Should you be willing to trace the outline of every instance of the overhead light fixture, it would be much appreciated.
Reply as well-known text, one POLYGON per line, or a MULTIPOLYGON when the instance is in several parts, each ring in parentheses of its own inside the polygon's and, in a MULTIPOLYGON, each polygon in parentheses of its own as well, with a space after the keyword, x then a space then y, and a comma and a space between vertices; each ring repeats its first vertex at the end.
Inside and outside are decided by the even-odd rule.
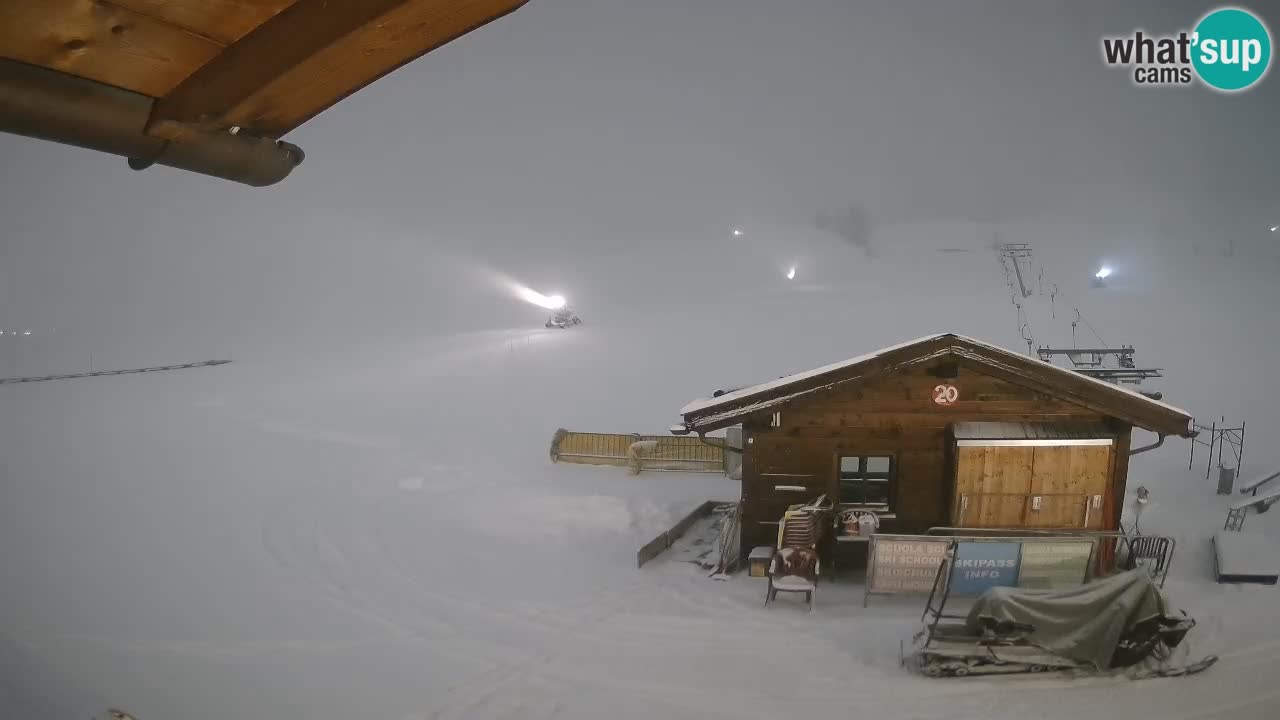
POLYGON ((1102 266, 1094 276, 1099 279, 1104 279, 1110 276, 1113 272, 1111 268, 1107 266, 1102 266))
POLYGON ((786 276, 789 280, 795 278, 796 272, 796 267, 791 267, 788 271, 786 276))

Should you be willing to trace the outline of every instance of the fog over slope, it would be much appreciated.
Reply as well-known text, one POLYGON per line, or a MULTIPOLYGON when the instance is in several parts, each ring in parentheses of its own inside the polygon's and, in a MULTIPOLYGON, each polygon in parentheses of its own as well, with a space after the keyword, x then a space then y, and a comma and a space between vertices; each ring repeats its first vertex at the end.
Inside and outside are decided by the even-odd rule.
MULTIPOLYGON (((1148 712, 1163 717, 1271 717, 1280 638, 1267 618, 1275 589, 1212 586, 1206 545, 1224 510, 1181 440, 1134 459, 1131 483, 1154 490, 1144 529, 1180 538, 1170 593, 1202 621, 1194 643, 1225 658, 1211 673, 1176 683, 1014 681, 993 708, 991 685, 928 682, 897 668, 897 641, 910 633, 918 604, 872 606, 833 593, 812 617, 759 607, 761 589, 745 577, 720 585, 672 564, 635 570, 634 550, 698 501, 736 498, 738 485, 724 478, 552 466, 545 451, 556 428, 662 433, 685 402, 721 387, 764 381, 935 332, 955 332, 1026 350, 992 243, 1027 242, 1059 294, 1026 302, 1037 344, 1069 344, 1075 308, 1110 345, 1135 344, 1139 363, 1166 369, 1150 387, 1203 420, 1249 421, 1245 475, 1280 465, 1271 365, 1280 347, 1280 238, 1275 233, 1275 77, 1248 94, 1221 97, 1198 88, 1139 91, 1097 59, 1098 37, 1139 27, 1169 33, 1195 20, 1202 5, 1083 2, 1055 9, 996 3, 642 3, 538 0, 381 81, 297 131, 308 162, 280 187, 256 191, 160 168, 132 174, 119 159, 11 137, 1 137, 0 327, 34 331, 0 339, 0 376, 29 375, 233 357, 231 365, 173 373, 0 387, 0 685, 1 717, 83 717, 115 703, 143 718, 772 717, 784 712, 1011 717, 1148 712), (543 330, 544 311, 515 299, 512 283, 565 294, 586 323, 568 332, 543 330), (770 695, 752 681, 768 665, 792 692, 770 695), (865 236, 817 219, 865 213, 865 236), (1089 284, 1102 263, 1116 270, 1103 290, 1089 284)), ((1249 522, 1280 541, 1275 513, 1249 522)))

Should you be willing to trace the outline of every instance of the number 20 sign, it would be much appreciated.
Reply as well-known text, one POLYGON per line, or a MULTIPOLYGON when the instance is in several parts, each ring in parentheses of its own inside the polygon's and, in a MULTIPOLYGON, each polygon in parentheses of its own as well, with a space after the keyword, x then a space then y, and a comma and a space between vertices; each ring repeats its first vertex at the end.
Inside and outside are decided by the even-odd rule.
POLYGON ((943 406, 954 404, 958 400, 959 392, 956 386, 948 384, 939 384, 934 388, 932 398, 934 403, 943 406))

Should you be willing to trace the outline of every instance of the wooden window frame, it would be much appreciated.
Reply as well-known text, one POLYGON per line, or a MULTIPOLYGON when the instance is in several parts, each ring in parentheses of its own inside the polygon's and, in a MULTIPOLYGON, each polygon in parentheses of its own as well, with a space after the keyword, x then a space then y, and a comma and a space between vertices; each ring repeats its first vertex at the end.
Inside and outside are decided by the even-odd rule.
MULTIPOLYGON (((840 506, 846 509, 858 509, 884 514, 894 513, 897 503, 897 459, 895 454, 888 453, 849 454, 840 453, 836 454, 836 488, 840 506), (884 480, 887 484, 887 500, 886 504, 849 502, 844 499, 843 484, 846 480, 860 481, 875 480, 884 480), (887 471, 871 471, 866 468, 870 458, 887 458, 890 466, 887 471), (859 462, 855 477, 846 479, 842 461, 847 458, 857 458, 859 462)), ((862 496, 866 498, 865 488, 862 496)))

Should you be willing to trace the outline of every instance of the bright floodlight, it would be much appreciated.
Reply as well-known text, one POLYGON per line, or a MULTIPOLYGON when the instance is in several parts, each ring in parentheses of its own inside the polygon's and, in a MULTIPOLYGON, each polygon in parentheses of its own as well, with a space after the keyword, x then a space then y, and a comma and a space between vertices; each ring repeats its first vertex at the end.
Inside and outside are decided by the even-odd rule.
POLYGON ((740 229, 736 228, 731 232, 735 236, 742 236, 744 232, 740 229))
POLYGON ((796 267, 791 267, 788 271, 786 276, 789 280, 795 278, 796 272, 796 267))
POLYGON ((1112 274, 1112 269, 1106 266, 1102 266, 1094 276, 1099 279, 1104 279, 1108 277, 1112 274))
POLYGON ((517 296, 525 301, 543 308, 554 310, 564 307, 566 302, 564 297, 559 295, 546 296, 522 285, 515 288, 517 296))
POLYGON ((1273 226, 1270 228, 1270 232, 1276 232, 1280 229, 1280 225, 1276 225, 1278 226, 1273 226))

